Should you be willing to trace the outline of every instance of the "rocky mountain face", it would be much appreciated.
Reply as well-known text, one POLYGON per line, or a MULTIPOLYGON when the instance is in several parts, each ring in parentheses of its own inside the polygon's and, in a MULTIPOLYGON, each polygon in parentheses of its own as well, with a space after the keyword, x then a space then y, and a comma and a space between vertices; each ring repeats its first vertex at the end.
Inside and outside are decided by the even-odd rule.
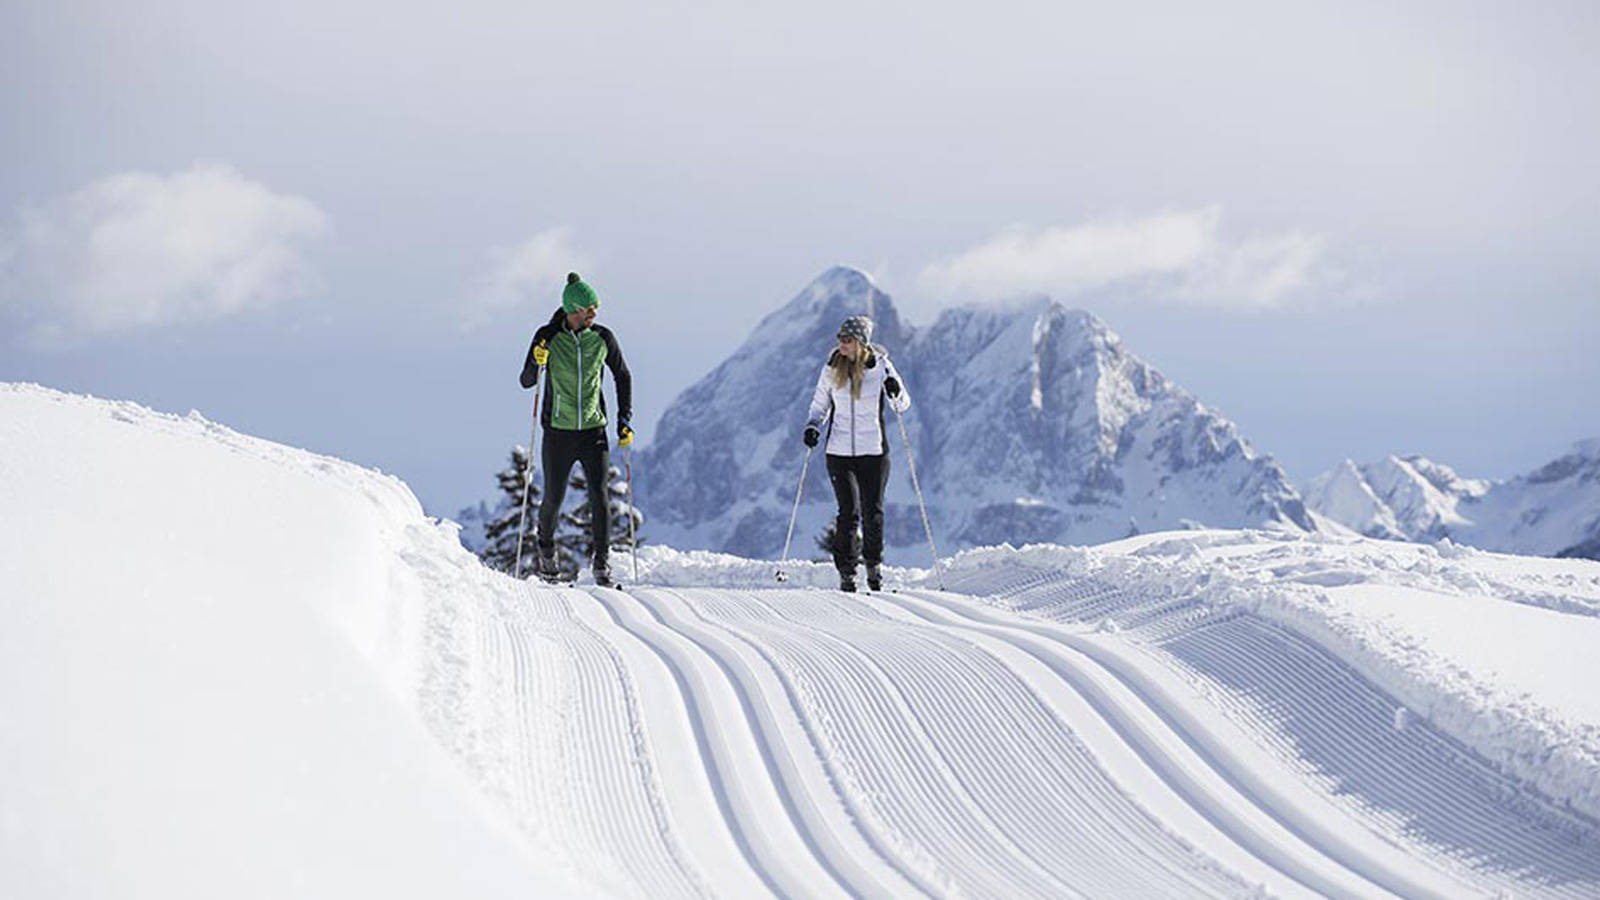
POLYGON ((1462 478, 1448 467, 1419 456, 1395 457, 1359 467, 1348 460, 1311 482, 1306 493, 1309 508, 1369 536, 1416 541, 1450 540, 1484 549, 1532 555, 1600 558, 1600 439, 1579 443, 1563 455, 1531 473, 1501 482, 1462 478))
MULTIPOLYGON (((867 313, 878 323, 873 341, 887 349, 905 378, 914 405, 903 421, 941 554, 972 546, 1027 542, 1094 543, 1145 531, 1197 526, 1317 529, 1280 465, 1253 450, 1235 426, 1127 351, 1118 337, 1093 315, 1045 301, 1010 309, 974 307, 947 310, 930 327, 914 329, 900 319, 891 300, 860 271, 835 267, 765 319, 730 357, 671 404, 635 473, 640 505, 653 513, 653 539, 684 549, 707 548, 760 558, 780 554, 805 455, 800 436, 813 387, 844 316, 867 313)), ((897 418, 886 412, 892 459, 886 529, 890 562, 926 562, 927 549, 897 418)), ((832 516, 834 502, 820 453, 811 460, 791 556, 819 556, 814 540, 832 516)))
POLYGON ((1433 542, 1448 534, 1451 528, 1469 523, 1459 510, 1462 504, 1480 499, 1491 487, 1488 481, 1462 478, 1450 468, 1420 456, 1389 457, 1381 461, 1359 466, 1348 460, 1309 482, 1304 495, 1309 508, 1370 537, 1433 542))

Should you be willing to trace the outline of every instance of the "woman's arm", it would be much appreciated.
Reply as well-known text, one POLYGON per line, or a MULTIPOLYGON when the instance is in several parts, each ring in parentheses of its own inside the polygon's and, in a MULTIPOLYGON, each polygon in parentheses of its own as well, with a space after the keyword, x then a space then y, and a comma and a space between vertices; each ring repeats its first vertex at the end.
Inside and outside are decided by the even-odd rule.
POLYGON ((883 357, 886 366, 885 373, 886 395, 889 379, 893 379, 899 390, 892 396, 887 397, 889 404, 897 411, 902 413, 909 409, 910 405, 909 393, 903 380, 898 373, 889 357, 885 353, 883 357))
POLYGON ((819 375, 808 413, 807 425, 820 430, 833 405, 832 392, 829 382, 829 368, 825 363, 819 375))

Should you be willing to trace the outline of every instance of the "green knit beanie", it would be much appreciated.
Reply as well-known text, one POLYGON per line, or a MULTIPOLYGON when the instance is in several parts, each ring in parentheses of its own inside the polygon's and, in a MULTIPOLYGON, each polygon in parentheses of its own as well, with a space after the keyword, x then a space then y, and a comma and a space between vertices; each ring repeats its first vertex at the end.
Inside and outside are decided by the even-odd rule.
POLYGON ((572 272, 567 275, 567 282, 562 295, 562 304, 564 312, 571 314, 586 308, 599 305, 599 299, 594 289, 588 284, 582 280, 578 273, 572 272))

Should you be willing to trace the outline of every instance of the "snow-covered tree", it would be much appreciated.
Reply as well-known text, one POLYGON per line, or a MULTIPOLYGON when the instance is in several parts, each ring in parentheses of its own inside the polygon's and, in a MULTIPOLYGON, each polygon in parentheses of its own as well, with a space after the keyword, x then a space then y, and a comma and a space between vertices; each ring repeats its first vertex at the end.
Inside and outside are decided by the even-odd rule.
MULTIPOLYGON (((610 514, 610 546, 614 553, 631 549, 629 517, 632 517, 633 538, 643 543, 640 533, 644 520, 643 513, 628 504, 628 485, 619 466, 608 466, 606 490, 610 514)), ((592 545, 590 524, 592 518, 587 497, 587 483, 581 471, 576 471, 570 481, 569 493, 580 499, 562 517, 563 528, 558 531, 557 544, 576 554, 578 559, 587 560, 592 552, 592 545)))
MULTIPOLYGON (((485 527, 486 544, 478 554, 487 566, 510 574, 515 566, 519 529, 521 522, 527 457, 525 449, 517 445, 511 452, 509 465, 496 475, 502 498, 485 527)), ((587 565, 592 549, 587 484, 580 467, 575 467, 569 481, 565 509, 557 519, 555 539, 559 570, 568 577, 587 565)), ((634 536, 642 542, 639 532, 644 522, 644 514, 627 503, 627 484, 617 466, 608 469, 607 492, 610 509, 610 546, 616 551, 628 551, 632 546, 629 536, 629 518, 631 514, 634 536)), ((541 492, 536 475, 528 502, 526 528, 522 549, 522 575, 532 575, 536 566, 536 522, 541 492)))
POLYGON ((525 577, 534 571, 536 564, 536 522, 540 491, 527 465, 527 451, 522 446, 513 446, 509 464, 496 475, 502 498, 494 514, 485 525, 485 545, 478 555, 488 567, 511 574, 516 564, 519 533, 523 533, 522 546, 522 573, 525 577), (525 487, 530 494, 527 498, 526 523, 523 519, 525 487))
POLYGON ((822 531, 815 536, 815 544, 823 555, 814 561, 831 561, 832 557, 837 526, 835 521, 830 519, 822 531))

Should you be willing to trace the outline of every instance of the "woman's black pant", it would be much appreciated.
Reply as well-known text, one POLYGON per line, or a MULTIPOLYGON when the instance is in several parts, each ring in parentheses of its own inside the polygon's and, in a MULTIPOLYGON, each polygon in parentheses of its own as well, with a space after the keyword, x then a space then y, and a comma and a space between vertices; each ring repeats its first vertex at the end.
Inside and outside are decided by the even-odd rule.
POLYGON ((832 550, 835 565, 842 572, 854 572, 858 559, 863 558, 870 565, 881 563, 883 547, 884 493, 890 467, 888 453, 875 456, 838 456, 830 454, 826 457, 827 469, 838 503, 832 550), (857 536, 858 523, 861 527, 861 541, 857 536))
POLYGON ((544 487, 538 514, 538 546, 547 554, 554 546, 556 520, 566 493, 570 471, 575 462, 581 465, 585 480, 591 514, 593 557, 599 561, 608 557, 610 529, 610 513, 607 492, 607 482, 609 467, 609 443, 603 427, 580 430, 565 430, 546 427, 543 431, 543 445, 541 451, 544 487))

